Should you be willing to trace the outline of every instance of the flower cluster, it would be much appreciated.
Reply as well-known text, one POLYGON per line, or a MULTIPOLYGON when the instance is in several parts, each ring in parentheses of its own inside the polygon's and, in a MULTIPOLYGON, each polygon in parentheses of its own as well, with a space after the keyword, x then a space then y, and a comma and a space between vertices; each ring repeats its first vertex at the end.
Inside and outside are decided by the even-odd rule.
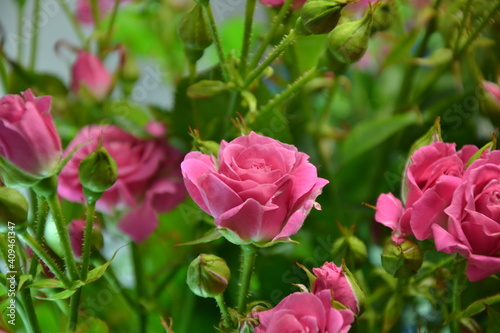
POLYGON ((280 303, 270 310, 255 312, 251 315, 258 319, 258 325, 255 329, 256 333, 298 332, 341 333, 349 331, 356 315, 360 312, 360 302, 362 297, 359 293, 356 281, 352 280, 341 267, 327 261, 322 267, 312 269, 315 276, 311 292, 296 292, 284 298, 280 303))
POLYGON ((483 152, 474 146, 465 146, 457 152, 454 144, 437 142, 420 148, 411 157, 411 162, 405 171, 405 183, 402 188, 407 188, 405 205, 391 193, 379 195, 375 220, 393 229, 393 240, 397 243, 401 243, 405 237, 413 236, 419 240, 434 239, 436 248, 440 251, 448 253, 458 253, 468 260, 467 275, 471 281, 476 281, 500 272, 500 151, 483 152))

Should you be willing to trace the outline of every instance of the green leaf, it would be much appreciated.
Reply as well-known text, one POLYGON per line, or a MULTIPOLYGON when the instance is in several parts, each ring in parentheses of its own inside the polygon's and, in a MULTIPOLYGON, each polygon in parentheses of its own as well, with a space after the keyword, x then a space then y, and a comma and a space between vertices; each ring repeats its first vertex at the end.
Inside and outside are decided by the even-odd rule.
POLYGON ((39 280, 29 285, 30 288, 40 289, 47 288, 64 288, 64 284, 60 281, 55 279, 41 279, 43 280, 39 280))
POLYGON ((473 162, 480 158, 482 154, 486 151, 490 151, 493 150, 496 145, 496 138, 493 139, 493 140, 485 145, 480 149, 470 158, 466 164, 466 168, 470 166, 473 162))
POLYGON ((124 245, 116 250, 111 258, 106 263, 91 270, 88 274, 87 279, 84 284, 88 284, 97 280, 102 276, 112 261, 115 257, 119 250, 128 245, 124 245))
POLYGON ((233 83, 227 83, 217 80, 201 80, 188 87, 187 94, 190 98, 195 99, 201 99, 211 97, 217 94, 229 89, 233 87, 233 83))
POLYGON ((341 164, 344 165, 380 144, 393 135, 406 127, 417 122, 419 118, 416 112, 409 112, 404 114, 383 118, 378 118, 367 121, 360 124, 354 128, 345 141, 341 145, 340 150, 341 164))
POLYGON ((303 265, 299 263, 296 263, 306 274, 308 278, 310 286, 309 287, 311 291, 313 288, 314 283, 317 277, 312 273, 303 265))
POLYGON ((390 53, 385 59, 385 61, 382 66, 382 70, 389 66, 396 64, 403 63, 410 58, 411 51, 414 46, 416 40, 418 36, 419 30, 414 28, 409 34, 405 35, 404 39, 397 43, 390 53))
POLYGON ((500 294, 497 294, 492 296, 481 299, 474 302, 470 305, 464 310, 460 313, 459 318, 469 317, 477 314, 485 310, 487 305, 491 305, 500 302, 500 294))
POLYGON ((41 180, 41 179, 23 171, 4 157, 0 155, 0 166, 2 179, 3 183, 9 187, 14 188, 26 188, 30 187, 34 185, 41 180))
POLYGON ((487 306, 488 321, 487 332, 488 333, 498 333, 500 326, 500 311, 495 310, 492 306, 487 306))
POLYGON ((196 240, 179 244, 176 244, 173 246, 197 245, 195 244, 207 243, 218 239, 222 237, 222 235, 218 230, 214 228, 205 233, 202 237, 196 240))
POLYGON ((82 316, 79 321, 79 323, 75 331, 75 333, 107 333, 109 332, 109 328, 105 322, 98 318, 86 316, 82 316))
POLYGON ((35 298, 43 300, 55 301, 56 300, 66 299, 72 296, 76 291, 76 289, 69 289, 60 292, 50 297, 45 298, 43 297, 38 296, 34 296, 35 298))

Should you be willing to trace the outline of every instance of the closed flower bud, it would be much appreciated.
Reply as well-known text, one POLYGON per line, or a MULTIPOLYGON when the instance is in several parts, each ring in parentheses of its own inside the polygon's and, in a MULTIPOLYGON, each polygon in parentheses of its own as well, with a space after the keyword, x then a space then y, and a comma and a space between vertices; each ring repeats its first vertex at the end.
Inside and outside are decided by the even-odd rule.
POLYGON ((483 83, 483 87, 485 94, 481 104, 483 113, 489 118, 490 118, 494 125, 496 126, 500 125, 500 86, 492 82, 484 81, 483 83))
POLYGON ((193 64, 201 58, 205 49, 213 43, 209 25, 204 15, 202 5, 196 4, 193 8, 184 14, 179 24, 178 31, 179 38, 180 38, 184 45, 185 52, 188 59, 193 64))
POLYGON ((115 182, 117 180, 118 174, 117 164, 104 147, 100 146, 95 151, 91 153, 85 158, 81 162, 79 166, 79 180, 83 187, 85 195, 89 201, 94 201, 98 199, 102 193, 112 186, 115 182))
POLYGON ((304 34, 324 34, 330 32, 337 25, 340 18, 342 9, 344 8, 348 1, 328 0, 309 0, 303 6, 300 13, 300 21, 299 26, 304 28, 304 34))
POLYGON ((365 16, 361 20, 345 23, 338 26, 328 35, 328 46, 331 53, 339 62, 346 64, 351 64, 360 60, 367 50, 372 28, 373 14, 372 10, 369 10, 365 16))
POLYGON ((399 245, 395 244, 394 242, 390 241, 385 245, 382 254, 382 265, 388 273, 398 278, 409 277, 415 275, 421 267, 423 260, 423 255, 419 246, 416 242, 406 239, 399 245))
POLYGON ((379 31, 384 31, 390 26, 392 13, 391 10, 391 3, 387 2, 383 2, 374 10, 373 17, 372 29, 371 34, 373 34, 379 31))
POLYGON ((188 268, 187 277, 187 283, 192 292, 198 296, 206 298, 209 297, 214 297, 219 295, 224 292, 228 284, 230 277, 230 271, 224 259, 221 258, 214 255, 206 254, 200 254, 197 258, 192 261, 188 268))
POLYGON ((366 246, 360 239, 353 235, 343 235, 345 236, 335 241, 332 247, 332 255, 333 261, 338 262, 343 259, 345 260, 347 265, 352 268, 359 267, 366 261, 367 257, 367 250, 366 246))
POLYGON ((23 195, 16 190, 11 188, 4 187, 0 187, 0 232, 13 231, 13 230, 9 228, 9 222, 17 224, 15 227, 18 231, 21 225, 23 227, 27 219, 28 213, 28 203, 23 195))

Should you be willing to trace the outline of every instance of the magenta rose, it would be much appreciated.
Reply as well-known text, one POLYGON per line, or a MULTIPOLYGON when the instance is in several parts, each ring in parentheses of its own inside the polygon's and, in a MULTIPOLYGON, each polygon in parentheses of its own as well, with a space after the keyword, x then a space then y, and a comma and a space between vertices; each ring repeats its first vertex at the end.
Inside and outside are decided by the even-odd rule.
POLYGON ((450 217, 444 225, 435 224, 432 227, 436 248, 440 251, 447 253, 457 252, 468 260, 467 275, 470 281, 477 281, 494 274, 500 273, 500 151, 493 151, 484 158, 478 159, 468 167, 463 177, 463 181, 457 188, 450 205, 444 212, 450 217))
POLYGON ((316 294, 304 292, 296 292, 286 297, 275 307, 269 310, 252 314, 252 316, 258 318, 259 324, 255 329, 254 333, 288 333, 303 332, 326 333, 339 333, 348 332, 354 319, 354 314, 349 310, 337 310, 332 307, 332 293, 328 290, 324 290, 316 294))
POLYGON ((107 96, 111 89, 112 85, 112 76, 97 56, 85 51, 80 51, 72 67, 71 89, 76 95, 80 92, 82 88, 92 95, 98 101, 102 100, 107 96))
MULTIPOLYGON (((119 229, 137 242, 143 241, 156 229, 158 222, 157 214, 171 210, 184 199, 186 193, 182 181, 181 171, 179 166, 183 156, 178 150, 172 147, 161 137, 146 139, 138 138, 115 126, 89 126, 82 129, 66 149, 65 154, 69 154, 78 144, 89 143, 79 148, 59 175, 59 184, 58 191, 61 196, 69 201, 84 202, 84 197, 78 177, 78 168, 81 161, 96 148, 100 138, 104 147, 117 163, 118 169, 118 178, 112 187, 105 191, 103 195, 96 203, 96 209, 107 214, 112 214, 116 211, 126 210, 124 216, 120 219, 119 229)), ((165 134, 159 133, 157 124, 148 128, 154 128, 156 134, 165 134)))
POLYGON ((0 99, 0 154, 6 161, 2 162, 4 182, 10 186, 31 186, 39 180, 52 175, 56 172, 62 156, 61 140, 55 127, 50 112, 51 96, 44 96, 36 98, 29 89, 19 95, 6 95, 0 99), (16 177, 9 172, 6 162, 15 168, 19 168, 22 173, 27 175, 22 184, 16 181, 16 177))
POLYGON ((312 207, 320 208, 314 201, 328 181, 317 177, 316 167, 308 162, 308 155, 297 151, 295 147, 252 132, 248 135, 239 137, 229 143, 222 141, 217 158, 197 152, 192 152, 187 155, 181 165, 186 188, 193 199, 204 211, 214 217, 217 228, 232 242, 238 244, 252 242, 256 243, 283 240, 287 240, 299 230, 312 207))
POLYGON ((432 234, 431 229, 432 224, 444 224, 447 218, 444 210, 450 203, 455 189, 460 185, 462 176, 467 162, 478 149, 474 146, 465 146, 457 153, 455 149, 455 144, 439 142, 421 147, 411 157, 411 163, 405 172, 407 188, 406 206, 390 193, 380 195, 376 205, 377 209, 375 220, 393 229, 393 238, 396 243, 400 243, 404 236, 414 236, 420 240, 430 238, 432 234))
POLYGON ((319 268, 313 268, 313 274, 317 277, 313 285, 313 293, 318 293, 324 290, 328 290, 332 292, 334 300, 349 308, 354 314, 359 314, 360 310, 360 306, 359 301, 355 294, 355 293, 342 268, 337 266, 333 263, 329 262, 325 262, 323 266, 319 268))

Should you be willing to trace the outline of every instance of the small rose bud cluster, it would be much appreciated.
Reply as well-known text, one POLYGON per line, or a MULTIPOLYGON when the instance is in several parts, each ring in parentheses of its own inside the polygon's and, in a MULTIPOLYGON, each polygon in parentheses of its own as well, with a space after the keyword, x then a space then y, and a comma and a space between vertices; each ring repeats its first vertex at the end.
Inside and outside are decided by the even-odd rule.
POLYGON ((286 297, 277 305, 273 308, 265 311, 253 312, 252 316, 258 319, 258 324, 255 328, 255 333, 300 332, 311 332, 330 333, 347 332, 357 315, 361 314, 364 304, 364 295, 355 279, 345 265, 339 267, 327 261, 322 267, 313 268, 313 274, 304 268, 311 281, 311 291, 296 292, 286 297))

